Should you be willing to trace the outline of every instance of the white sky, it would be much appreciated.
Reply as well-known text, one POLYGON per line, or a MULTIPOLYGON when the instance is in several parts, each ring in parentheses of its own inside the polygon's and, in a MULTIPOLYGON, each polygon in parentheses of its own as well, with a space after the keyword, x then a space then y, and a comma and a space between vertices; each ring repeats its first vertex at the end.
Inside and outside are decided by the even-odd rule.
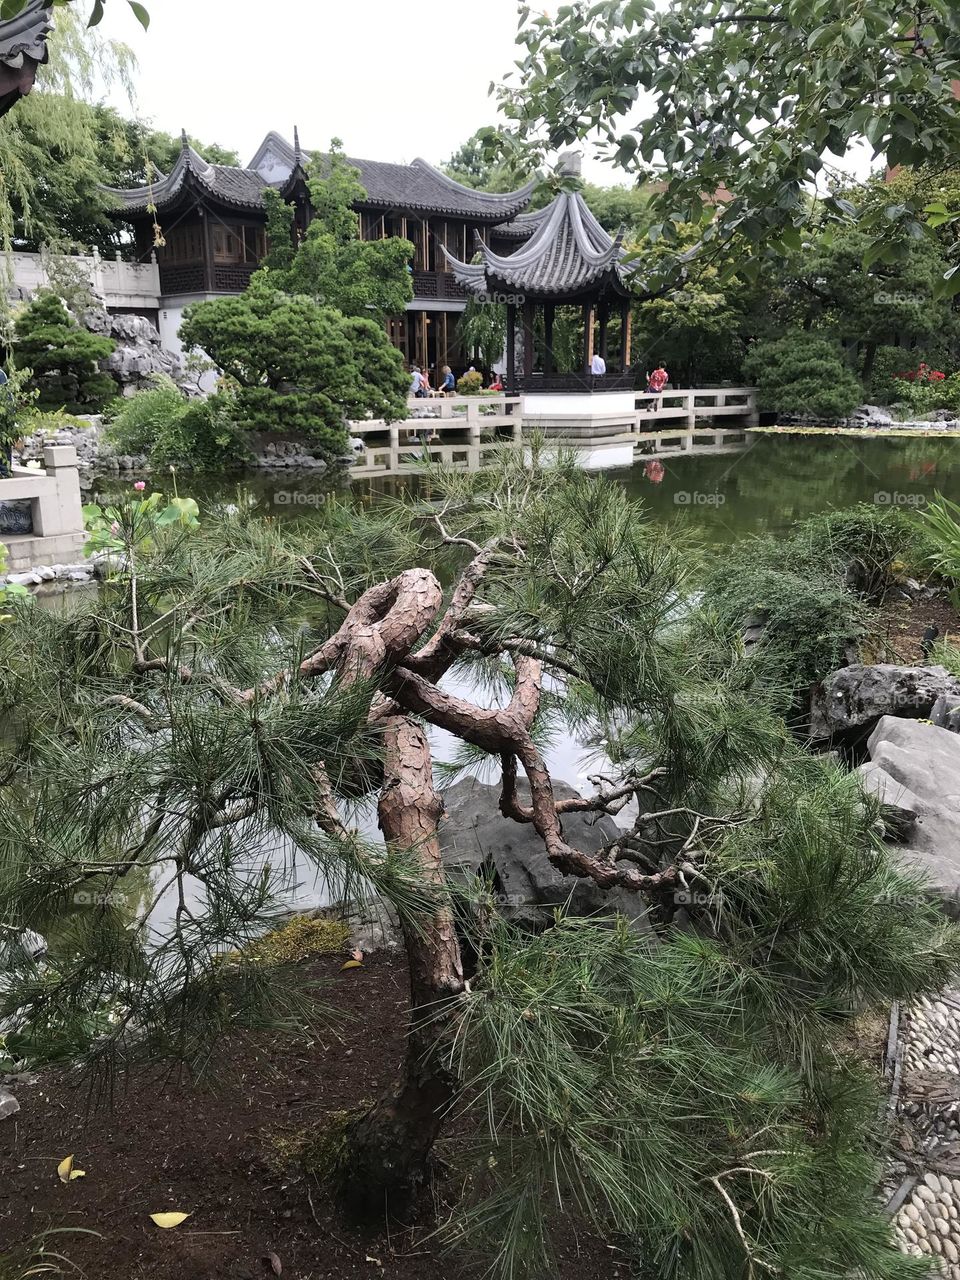
MULTIPOLYGON (((441 165, 479 126, 496 123, 496 103, 488 92, 490 82, 502 80, 518 56, 516 42, 518 0, 317 0, 145 0, 152 16, 149 32, 143 32, 124 0, 109 0, 101 33, 129 44, 138 56, 137 115, 176 136, 182 127, 206 143, 215 142, 238 151, 241 164, 248 164, 265 133, 273 128, 292 141, 293 125, 298 124, 304 149, 325 149, 333 136, 341 138, 347 153, 365 159, 408 162, 419 156, 441 165)), ((626 174, 592 158, 585 150, 583 176, 602 185, 629 184, 626 174)), ((869 151, 857 146, 840 166, 861 179, 870 171, 869 151)), ((124 94, 114 91, 109 98, 125 115, 131 111, 124 94)))
MULTIPOLYGON (((333 135, 342 138, 347 153, 361 158, 408 162, 420 155, 434 163, 444 162, 478 127, 495 122, 496 109, 487 87, 510 70, 516 56, 517 0, 355 0, 346 4, 325 0, 145 0, 152 16, 149 32, 143 32, 122 0, 109 0, 101 31, 132 46, 141 64, 136 80, 139 114, 174 135, 184 128, 200 139, 236 149, 245 165, 271 127, 290 139, 297 123, 305 149, 325 149, 333 135)), ((626 177, 585 158, 584 175, 603 184, 624 183, 626 177)), ((110 95, 116 107, 130 111, 123 96, 110 95)))

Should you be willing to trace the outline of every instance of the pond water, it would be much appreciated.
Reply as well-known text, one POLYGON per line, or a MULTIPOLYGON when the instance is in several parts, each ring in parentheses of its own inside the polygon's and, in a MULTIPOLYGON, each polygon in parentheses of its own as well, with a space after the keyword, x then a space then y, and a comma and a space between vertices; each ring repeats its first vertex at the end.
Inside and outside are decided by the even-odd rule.
MULTIPOLYGON (((745 451, 652 458, 630 468, 608 472, 609 479, 643 501, 654 520, 690 521, 701 542, 719 548, 751 533, 783 534, 796 519, 862 501, 917 510, 937 492, 956 498, 960 491, 960 441, 940 438, 894 439, 848 437, 756 436, 745 451)), ((366 504, 410 490, 425 491, 426 480, 417 474, 336 482, 317 474, 284 472, 232 478, 181 478, 180 491, 196 497, 204 510, 237 500, 239 494, 254 500, 265 517, 308 519, 334 489, 352 494, 357 502, 366 504)), ((290 904, 306 909, 329 900, 313 869, 298 860, 291 849, 264 849, 262 859, 288 868, 290 904)), ((556 741, 546 754, 555 777, 583 788, 597 764, 574 740, 556 741)), ((431 735, 437 759, 450 759, 456 746, 446 734, 435 732, 431 735)), ((165 894, 153 915, 153 924, 162 930, 173 904, 165 894)), ((375 812, 372 805, 360 820, 363 831, 377 839, 375 812)), ((455 691, 469 698, 471 690, 460 685, 455 691)), ((115 482, 104 490, 112 496, 118 492, 115 482)))
MULTIPOLYGON (((956 497, 960 490, 960 440, 940 438, 888 438, 844 436, 759 436, 744 451, 666 456, 607 473, 612 481, 624 485, 632 497, 642 499, 654 518, 691 520, 706 543, 721 546, 750 533, 785 531, 793 521, 826 510, 867 501, 916 509, 939 492, 956 497)), ((265 516, 307 519, 333 490, 352 493, 358 502, 373 503, 381 496, 424 489, 426 481, 416 473, 350 480, 345 476, 336 481, 314 473, 279 472, 250 474, 241 478, 181 477, 179 491, 193 495, 207 509, 219 502, 235 502, 239 492, 255 500, 265 516)), ((119 490, 115 481, 99 487, 104 495, 115 496, 119 490)))

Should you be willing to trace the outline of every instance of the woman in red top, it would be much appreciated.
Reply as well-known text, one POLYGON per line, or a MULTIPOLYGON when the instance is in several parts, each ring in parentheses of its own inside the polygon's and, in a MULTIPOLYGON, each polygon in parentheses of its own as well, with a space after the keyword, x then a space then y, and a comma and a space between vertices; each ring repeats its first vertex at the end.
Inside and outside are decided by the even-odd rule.
MULTIPOLYGON (((647 393, 658 396, 662 393, 665 386, 669 379, 669 375, 662 360, 652 372, 648 374, 647 393)), ((658 403, 655 399, 647 404, 648 410, 656 410, 658 403)))

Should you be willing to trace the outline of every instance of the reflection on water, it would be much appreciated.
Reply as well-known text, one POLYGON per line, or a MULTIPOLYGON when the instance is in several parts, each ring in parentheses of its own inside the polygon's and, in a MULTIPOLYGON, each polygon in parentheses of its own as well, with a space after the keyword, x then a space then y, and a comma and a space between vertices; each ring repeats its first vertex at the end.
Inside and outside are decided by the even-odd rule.
MULTIPOLYGON (((709 544, 722 545, 751 532, 783 532, 795 519, 862 501, 916 508, 939 491, 951 495, 960 490, 960 440, 940 438, 889 438, 841 436, 761 436, 741 453, 675 455, 650 459, 606 473, 634 497, 642 499, 654 519, 687 521, 709 544)), ((242 478, 180 477, 180 489, 196 497, 206 511, 217 504, 237 502, 238 492, 254 501, 264 516, 307 521, 332 492, 352 495, 359 504, 375 504, 381 497, 413 492, 430 494, 427 480, 415 475, 373 477, 352 482, 342 473, 333 478, 310 472, 256 473, 242 478)), ((102 485, 102 493, 113 496, 130 488, 113 480, 102 485)))

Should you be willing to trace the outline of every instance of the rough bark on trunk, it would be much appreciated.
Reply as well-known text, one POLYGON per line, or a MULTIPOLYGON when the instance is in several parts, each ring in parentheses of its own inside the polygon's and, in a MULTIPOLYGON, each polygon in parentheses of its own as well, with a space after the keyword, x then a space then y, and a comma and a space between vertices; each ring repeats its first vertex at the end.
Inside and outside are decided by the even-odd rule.
MULTIPOLYGON (((440 903, 430 918, 404 929, 411 990, 411 1027, 400 1080, 348 1131, 343 1162, 341 1192, 349 1209, 365 1216, 403 1214, 412 1204, 428 1172, 430 1155, 450 1103, 455 1097, 460 1083, 445 1051, 452 1031, 453 1009, 444 1010, 441 1004, 463 991, 462 960, 451 911, 440 903)), ((416 859, 423 881, 442 886, 443 874, 438 833, 443 804, 433 785, 431 752, 423 727, 399 714, 385 721, 385 781, 379 804, 379 824, 387 842, 410 852, 416 859)))

